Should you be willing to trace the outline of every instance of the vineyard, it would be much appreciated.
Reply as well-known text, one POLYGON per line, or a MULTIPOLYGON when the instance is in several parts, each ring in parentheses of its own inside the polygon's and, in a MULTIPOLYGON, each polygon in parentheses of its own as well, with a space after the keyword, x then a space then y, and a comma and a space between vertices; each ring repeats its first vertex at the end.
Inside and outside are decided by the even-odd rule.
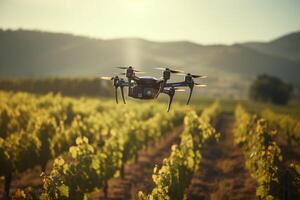
POLYGON ((111 100, 91 98, 74 98, 51 94, 39 95, 17 92, 0 92, 0 199, 7 199, 115 199, 164 200, 199 199, 300 199, 300 121, 294 116, 268 109, 253 113, 247 107, 236 104, 231 111, 223 109, 223 104, 219 101, 211 102, 209 106, 197 106, 189 107, 174 103, 170 112, 165 112, 165 104, 145 102, 130 102, 126 105, 117 105, 111 100))

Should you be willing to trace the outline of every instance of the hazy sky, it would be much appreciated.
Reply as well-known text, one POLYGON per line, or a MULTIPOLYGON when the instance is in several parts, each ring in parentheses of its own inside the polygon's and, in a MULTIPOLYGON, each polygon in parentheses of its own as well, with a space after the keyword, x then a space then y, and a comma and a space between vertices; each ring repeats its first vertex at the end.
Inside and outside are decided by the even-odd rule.
POLYGON ((148 39, 161 41, 170 40, 188 40, 206 44, 219 43, 227 43, 240 42, 252 40, 269 40, 290 32, 300 30, 300 0, 0 0, 0 28, 13 28, 36 29, 71 33, 101 38, 130 37, 139 37, 148 39))

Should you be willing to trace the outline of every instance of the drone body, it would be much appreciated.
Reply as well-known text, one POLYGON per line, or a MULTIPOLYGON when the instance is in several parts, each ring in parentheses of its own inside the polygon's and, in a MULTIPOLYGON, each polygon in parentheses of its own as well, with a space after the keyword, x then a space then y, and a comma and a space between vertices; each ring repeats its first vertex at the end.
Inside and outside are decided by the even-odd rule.
POLYGON ((190 91, 187 103, 188 105, 193 91, 194 86, 200 87, 204 87, 207 85, 198 84, 194 82, 193 78, 205 78, 206 76, 197 75, 193 75, 189 73, 186 74, 182 71, 176 70, 172 70, 168 68, 155 68, 163 71, 163 75, 162 79, 158 79, 154 77, 147 76, 143 76, 139 77, 134 74, 139 73, 142 71, 135 70, 130 66, 128 67, 117 67, 126 70, 126 72, 120 75, 126 75, 127 81, 117 76, 111 77, 101 77, 102 79, 109 80, 113 80, 113 85, 115 89, 115 95, 117 104, 118 102, 117 90, 120 86, 122 98, 125 105, 124 91, 124 87, 128 87, 128 96, 133 98, 140 99, 155 99, 162 93, 167 94, 170 98, 167 111, 169 111, 173 98, 175 91, 185 91, 179 88, 185 87, 189 87, 190 91), (180 82, 168 83, 167 81, 171 78, 171 73, 175 73, 181 75, 185 75, 184 81, 180 82))
POLYGON ((160 81, 157 79, 153 77, 139 77, 137 81, 136 79, 135 85, 134 82, 128 93, 128 96, 139 99, 155 99, 157 93, 158 93, 160 86, 160 81))

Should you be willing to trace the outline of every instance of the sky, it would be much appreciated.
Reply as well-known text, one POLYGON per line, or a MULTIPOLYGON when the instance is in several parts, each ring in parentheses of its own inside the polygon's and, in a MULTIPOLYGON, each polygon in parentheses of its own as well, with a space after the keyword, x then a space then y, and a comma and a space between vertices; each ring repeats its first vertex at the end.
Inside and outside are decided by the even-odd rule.
POLYGON ((76 35, 84 35, 92 37, 106 39, 130 37, 137 37, 157 41, 164 41, 185 40, 205 44, 215 44, 219 43, 226 44, 249 41, 268 41, 288 33, 300 30, 300 0, 0 0, 0 28, 5 29, 36 29, 46 31, 72 33, 76 35))

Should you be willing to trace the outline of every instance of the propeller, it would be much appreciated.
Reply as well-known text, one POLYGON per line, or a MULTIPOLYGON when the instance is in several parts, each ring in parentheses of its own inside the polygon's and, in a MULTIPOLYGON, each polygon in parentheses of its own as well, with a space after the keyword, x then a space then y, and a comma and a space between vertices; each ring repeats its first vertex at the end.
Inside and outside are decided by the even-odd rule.
POLYGON ((198 75, 187 73, 179 73, 176 75, 181 75, 190 76, 194 78, 207 78, 207 76, 203 75, 198 75))
POLYGON ((195 86, 198 87, 208 87, 206 86, 208 85, 204 84, 195 83, 195 86))
POLYGON ((187 90, 180 88, 175 88, 175 91, 178 92, 185 92, 187 90))
POLYGON ((127 69, 129 67, 117 67, 115 68, 123 69, 127 69))
MULTIPOLYGON (((134 73, 139 74, 143 74, 147 72, 139 71, 134 73)), ((119 75, 126 75, 126 73, 124 71, 123 73, 119 73, 119 75)))
MULTIPOLYGON (((134 72, 139 73, 145 73, 145 72, 141 70, 137 70, 132 68, 134 72)), ((124 69, 128 69, 130 67, 117 67, 115 68, 124 69)))
POLYGON ((171 72, 172 73, 184 73, 184 71, 180 70, 178 70, 167 68, 155 67, 157 68, 153 68, 155 69, 165 71, 166 70, 171 72))
POLYGON ((113 80, 114 78, 115 77, 104 76, 99 77, 104 80, 113 80))

